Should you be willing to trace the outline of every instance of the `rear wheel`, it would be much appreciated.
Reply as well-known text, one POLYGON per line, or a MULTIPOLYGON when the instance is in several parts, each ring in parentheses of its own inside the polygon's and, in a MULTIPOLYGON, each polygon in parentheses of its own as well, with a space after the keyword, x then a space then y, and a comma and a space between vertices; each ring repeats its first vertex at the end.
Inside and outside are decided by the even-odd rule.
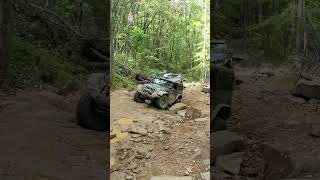
POLYGON ((91 94, 85 93, 80 99, 76 111, 78 124, 85 128, 90 129, 102 131, 106 131, 107 129, 107 113, 106 116, 101 116, 97 111, 97 106, 94 100, 90 95, 91 94))
POLYGON ((141 97, 138 92, 135 92, 134 97, 134 99, 136 102, 143 103, 146 101, 142 98, 141 97))
POLYGON ((169 104, 168 103, 168 97, 167 95, 163 95, 163 96, 156 98, 155 101, 154 100, 156 106, 161 109, 165 109, 167 108, 169 104))

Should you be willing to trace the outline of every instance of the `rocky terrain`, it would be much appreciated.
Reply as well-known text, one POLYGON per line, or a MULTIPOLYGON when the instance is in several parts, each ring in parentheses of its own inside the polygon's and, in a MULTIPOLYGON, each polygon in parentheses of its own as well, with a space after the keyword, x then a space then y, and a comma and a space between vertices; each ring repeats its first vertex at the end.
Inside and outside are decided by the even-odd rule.
POLYGON ((111 180, 133 179, 146 180, 169 180, 210 179, 210 147, 209 143, 210 133, 209 109, 210 107, 209 94, 202 91, 202 86, 195 84, 186 84, 182 102, 174 105, 168 110, 159 110, 148 104, 134 102, 133 97, 134 92, 130 92, 126 90, 120 90, 112 93, 111 98, 111 115, 112 121, 111 138, 111 180))

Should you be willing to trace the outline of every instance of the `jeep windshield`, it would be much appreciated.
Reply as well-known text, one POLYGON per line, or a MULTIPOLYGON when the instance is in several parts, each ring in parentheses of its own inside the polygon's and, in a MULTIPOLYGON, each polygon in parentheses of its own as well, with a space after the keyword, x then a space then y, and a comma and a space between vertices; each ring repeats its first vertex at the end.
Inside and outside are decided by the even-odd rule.
POLYGON ((171 88, 173 85, 173 83, 169 81, 162 79, 154 79, 154 83, 165 87, 171 88))

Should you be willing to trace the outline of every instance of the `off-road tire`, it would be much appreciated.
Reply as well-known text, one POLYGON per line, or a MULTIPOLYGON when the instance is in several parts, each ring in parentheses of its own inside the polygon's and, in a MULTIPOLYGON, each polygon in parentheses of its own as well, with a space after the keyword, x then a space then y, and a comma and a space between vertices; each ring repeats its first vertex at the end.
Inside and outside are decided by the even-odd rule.
POLYGON ((168 96, 166 95, 162 95, 164 96, 159 97, 154 100, 154 104, 159 108, 162 109, 166 109, 169 105, 168 100, 168 96))
POLYGON ((146 101, 142 98, 141 98, 138 92, 135 92, 134 95, 134 101, 141 103, 144 103, 146 101))
POLYGON ((87 93, 83 95, 82 95, 77 106, 76 113, 78 124, 83 127, 87 129, 89 129, 101 131, 107 131, 107 118, 101 117, 99 116, 97 111, 96 108, 97 108, 94 99, 90 96, 91 95, 87 93))
POLYGON ((212 125, 213 127, 212 128, 214 132, 217 131, 225 130, 227 129, 227 125, 226 121, 227 123, 226 119, 224 119, 220 117, 216 117, 214 120, 214 123, 212 125))

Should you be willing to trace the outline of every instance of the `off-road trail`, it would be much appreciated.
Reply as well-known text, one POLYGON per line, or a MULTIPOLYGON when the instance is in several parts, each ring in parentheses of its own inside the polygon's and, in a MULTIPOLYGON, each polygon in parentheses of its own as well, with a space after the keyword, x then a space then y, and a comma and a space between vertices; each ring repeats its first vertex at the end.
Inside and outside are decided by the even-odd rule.
POLYGON ((219 179, 251 179, 260 180, 264 179, 277 180, 287 177, 305 178, 320 177, 320 140, 319 136, 320 110, 320 101, 315 99, 309 100, 294 96, 289 92, 294 89, 297 78, 295 74, 280 68, 276 69, 263 68, 261 69, 249 69, 236 67, 235 70, 239 84, 234 91, 232 113, 228 131, 221 132, 214 134, 212 140, 216 141, 212 148, 213 153, 218 153, 220 157, 215 158, 216 162, 212 169, 216 172, 213 178, 219 179), (231 145, 236 145, 236 148, 225 148, 231 145))
POLYGON ((5 180, 86 180, 90 179, 95 180, 107 179, 105 164, 107 158, 106 153, 105 133, 97 132, 83 129, 76 124, 74 114, 74 108, 79 98, 78 94, 71 95, 66 97, 47 91, 21 92, 15 96, 7 97, 1 97, 0 102, 0 142, 1 146, 0 165, 0 179, 5 180))
MULTIPOLYGON (((290 92, 293 88, 296 81, 295 74, 277 69, 270 71, 255 69, 236 68, 235 69, 239 85, 236 85, 233 98, 232 113, 228 130, 211 135, 212 154, 216 157, 211 157, 215 161, 211 169, 214 173, 211 179, 276 180, 286 177, 310 178, 319 177, 320 157, 320 107, 319 100, 312 99, 308 100, 292 96, 290 92)), ((0 168, 0 180, 70 180, 107 179, 106 169, 107 149, 104 133, 84 129, 75 124, 74 109, 81 93, 76 93, 66 96, 60 96, 53 92, 47 91, 23 91, 13 96, 0 96, 0 141, 1 145, 0 168)), ((111 122, 112 126, 111 153, 111 180, 131 179, 147 180, 151 177, 165 175, 191 177, 208 179, 210 169, 210 127, 209 122, 210 94, 201 92, 201 86, 196 84, 186 84, 180 110, 159 110, 148 104, 134 102, 133 97, 134 91, 120 90, 111 93, 111 122)))
POLYGON ((113 131, 116 137, 111 139, 111 179, 116 180, 129 179, 148 180, 154 176, 192 176, 201 179, 200 176, 209 177, 210 155, 210 131, 209 119, 210 103, 210 98, 209 93, 201 92, 202 86, 195 84, 185 84, 186 87, 183 94, 182 104, 177 104, 185 107, 178 111, 170 110, 160 110, 150 105, 143 103, 138 103, 133 100, 134 91, 119 90, 111 94, 111 115, 113 131))

